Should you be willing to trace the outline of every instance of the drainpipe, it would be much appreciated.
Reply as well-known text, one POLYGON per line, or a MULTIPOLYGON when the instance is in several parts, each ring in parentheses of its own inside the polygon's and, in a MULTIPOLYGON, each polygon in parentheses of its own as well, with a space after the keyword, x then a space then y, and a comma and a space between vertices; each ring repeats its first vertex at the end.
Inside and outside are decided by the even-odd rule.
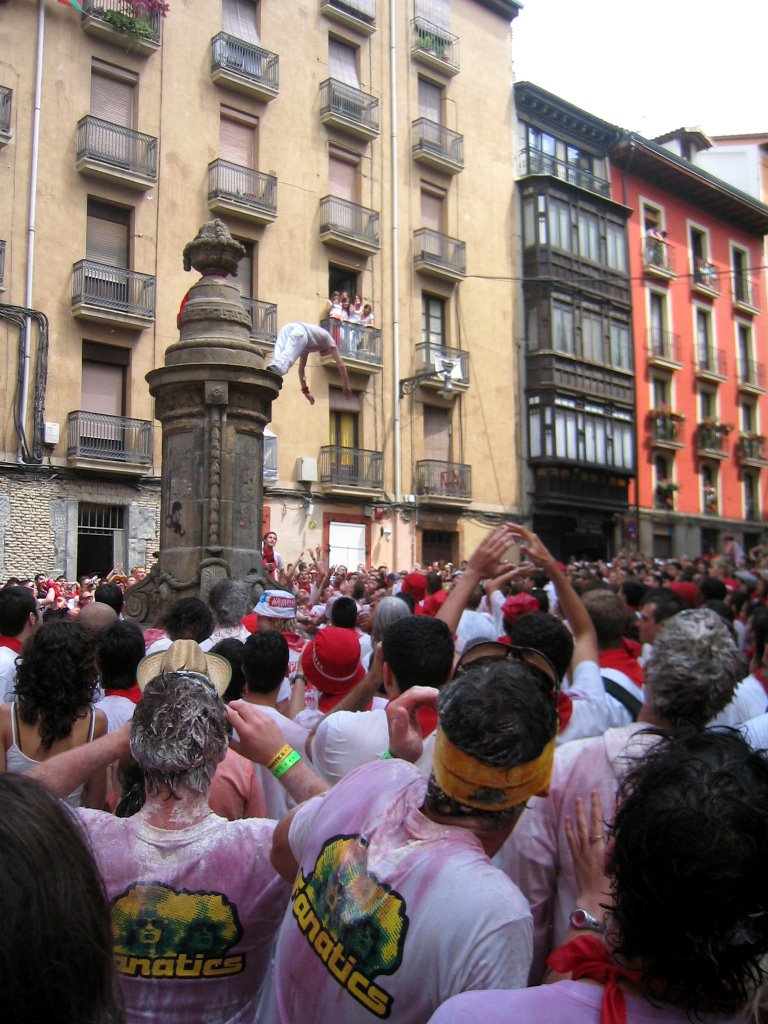
MULTIPOLYGON (((24 306, 28 309, 32 309, 36 216, 36 199, 39 157, 39 136, 41 112, 45 22, 45 0, 38 0, 38 21, 36 57, 35 86, 29 190, 29 203, 27 257, 24 306)), ((22 383, 20 401, 20 420, 22 431, 26 426, 29 395, 31 337, 32 333, 32 318, 27 314, 25 324, 22 383)), ((20 444, 18 461, 23 461, 23 451, 20 444)))
MULTIPOLYGON (((390 32, 390 112, 391 124, 390 149, 391 239, 391 291, 393 398, 393 441, 395 502, 399 504, 402 500, 401 461, 401 423, 399 389, 400 370, 399 347, 399 298, 398 231, 397 118, 398 114, 397 87, 396 0, 390 0, 389 10, 390 32)), ((397 565, 398 531, 394 532, 393 565, 397 565)))

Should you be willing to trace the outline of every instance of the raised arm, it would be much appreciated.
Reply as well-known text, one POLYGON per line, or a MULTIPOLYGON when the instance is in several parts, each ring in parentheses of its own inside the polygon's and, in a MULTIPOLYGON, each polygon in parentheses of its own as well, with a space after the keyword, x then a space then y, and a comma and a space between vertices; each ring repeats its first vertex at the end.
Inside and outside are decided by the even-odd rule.
MULTIPOLYGON (((467 567, 456 583, 435 617, 447 623, 452 633, 456 632, 461 615, 474 589, 482 579, 496 576, 500 570, 502 554, 514 543, 515 538, 509 526, 505 524, 487 535, 470 557, 467 567)), ((504 564, 504 572, 510 567, 504 564)))

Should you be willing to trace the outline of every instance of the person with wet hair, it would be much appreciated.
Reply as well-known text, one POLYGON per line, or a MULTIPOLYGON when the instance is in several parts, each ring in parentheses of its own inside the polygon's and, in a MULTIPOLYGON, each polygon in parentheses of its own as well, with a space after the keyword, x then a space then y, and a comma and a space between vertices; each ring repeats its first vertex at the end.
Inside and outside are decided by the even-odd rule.
POLYGON ((563 745, 556 755, 548 799, 532 799, 512 842, 505 845, 496 862, 523 891, 532 909, 535 928, 531 983, 538 983, 542 979, 546 954, 563 941, 576 894, 576 882, 567 842, 566 820, 574 815, 577 800, 587 798, 593 789, 599 793, 607 813, 611 814, 618 786, 633 761, 644 757, 650 745, 656 742, 656 735, 644 731, 649 726, 663 730, 702 730, 730 702, 743 672, 743 662, 725 625, 714 612, 704 609, 682 612, 670 619, 659 634, 645 673, 645 701, 635 723, 607 730, 603 735, 563 745))
MULTIPOLYGON (((423 748, 415 711, 433 690, 415 686, 388 707, 393 724, 385 757, 346 776, 320 800, 309 800, 281 821, 274 835, 272 860, 285 879, 297 879, 276 945, 274 988, 262 1019, 273 1024, 326 1024, 331 1006, 335 1024, 390 1017, 402 1024, 421 1024, 451 993, 491 986, 516 988, 525 985, 531 954, 531 923, 528 909, 517 888, 488 861, 510 834, 532 794, 546 792, 555 747, 556 715, 551 688, 519 661, 510 659, 471 671, 439 692, 439 723, 429 780, 414 766, 399 758, 417 759, 423 748)), ((439 619, 413 619, 437 626, 439 619)))
POLYGON ((582 801, 568 827, 579 886, 566 943, 549 956, 549 967, 565 980, 519 992, 474 992, 453 998, 431 1018, 430 1024, 478 1024, 489 1020, 522 1024, 567 1020, 572 1024, 683 1024, 696 1019, 734 1023, 745 1020, 747 1006, 766 979, 764 960, 768 947, 768 763, 735 732, 710 730, 668 736, 636 763, 624 781, 607 844, 604 838, 603 809, 598 796, 593 796, 588 814, 582 801))
MULTIPOLYGON (((231 729, 224 704, 211 680, 216 665, 211 666, 211 676, 187 669, 164 672, 148 680, 130 725, 106 737, 88 751, 50 761, 37 777, 56 793, 95 764, 109 764, 130 751, 144 778, 146 797, 143 807, 130 817, 118 818, 98 810, 78 812, 100 868, 111 904, 115 960, 125 996, 128 1024, 154 1019, 173 1024, 202 1020, 219 1023, 255 1019, 258 994, 267 969, 272 942, 291 889, 277 876, 268 859, 275 822, 260 818, 229 821, 212 812, 207 800, 216 767, 226 756, 231 729)), ((306 765, 291 765, 286 781, 306 771, 306 765)), ((244 733, 249 721, 233 712, 244 733)), ((326 787, 318 781, 308 792, 321 792, 326 787)), ((223 691, 228 672, 216 681, 223 691)))
POLYGON ((212 587, 208 596, 208 600, 215 622, 215 627, 210 637, 201 642, 201 648, 205 651, 209 650, 217 643, 223 639, 234 637, 244 642, 250 633, 242 623, 248 608, 248 594, 244 583, 230 579, 222 579, 212 587))
POLYGON ((114 967, 109 907, 101 878, 87 843, 68 810, 38 783, 19 775, 5 774, 0 775, 0 876, 3 880, 0 921, 0 1013, 4 1024, 28 1024, 54 1021, 58 1024, 121 1024, 124 1019, 122 995, 114 967))

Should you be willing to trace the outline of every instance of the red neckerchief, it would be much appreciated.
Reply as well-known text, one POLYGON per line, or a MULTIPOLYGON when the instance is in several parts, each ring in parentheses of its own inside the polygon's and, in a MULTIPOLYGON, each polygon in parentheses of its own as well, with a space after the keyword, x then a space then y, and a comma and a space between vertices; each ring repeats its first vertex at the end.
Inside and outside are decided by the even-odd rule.
POLYGON ((556 708, 559 720, 558 732, 562 732, 567 726, 571 718, 573 710, 573 703, 571 697, 563 691, 559 691, 557 697, 556 708))
POLYGON ((614 669, 623 672, 636 686, 643 687, 643 670, 636 658, 623 646, 622 648, 601 651, 599 655, 599 664, 601 668, 614 669))
POLYGON ((10 649, 17 653, 21 653, 24 644, 16 637, 6 636, 0 636, 0 647, 5 647, 10 649))
POLYGON ((765 676, 765 671, 762 665, 756 668, 753 673, 755 677, 761 684, 766 692, 768 694, 768 681, 765 676))
POLYGON ((600 1024, 627 1024, 626 1004, 624 994, 617 983, 621 978, 638 985, 642 972, 623 967, 615 962, 605 944, 594 936, 585 935, 577 937, 549 954, 547 961, 548 967, 561 974, 571 974, 572 979, 591 978, 604 986, 600 1015, 600 1024))
POLYGON ((105 689, 105 696, 114 696, 123 697, 131 701, 136 704, 142 699, 142 692, 137 684, 129 689, 105 689))

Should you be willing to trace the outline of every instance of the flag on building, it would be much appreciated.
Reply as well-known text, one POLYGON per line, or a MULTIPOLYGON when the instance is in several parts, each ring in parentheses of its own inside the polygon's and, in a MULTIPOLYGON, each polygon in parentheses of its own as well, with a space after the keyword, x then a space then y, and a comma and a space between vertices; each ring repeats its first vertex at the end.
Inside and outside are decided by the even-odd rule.
POLYGON ((82 4, 76 0, 58 0, 59 3, 64 5, 71 6, 77 10, 81 12, 83 11, 82 4))

